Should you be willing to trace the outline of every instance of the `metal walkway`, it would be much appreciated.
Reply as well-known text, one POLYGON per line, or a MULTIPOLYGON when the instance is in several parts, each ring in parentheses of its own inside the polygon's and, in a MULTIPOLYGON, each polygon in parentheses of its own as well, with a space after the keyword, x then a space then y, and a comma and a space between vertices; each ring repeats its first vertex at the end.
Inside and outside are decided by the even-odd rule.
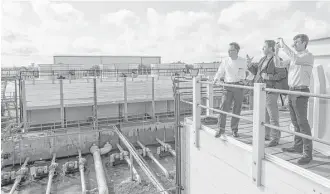
MULTIPOLYGON (((290 134, 282 132, 280 141, 278 146, 274 147, 266 147, 265 152, 297 165, 297 161, 301 156, 301 154, 295 153, 291 153, 283 152, 280 148, 288 147, 292 146, 294 141, 294 136, 290 134)), ((323 154, 313 149, 313 160, 309 163, 310 164, 299 166, 306 169, 314 173, 330 179, 330 156, 323 155, 323 154)), ((238 140, 244 143, 252 145, 252 134, 253 136, 252 129, 253 125, 251 122, 240 120, 239 127, 239 133, 240 137, 236 138, 238 140)), ((284 129, 288 129, 291 122, 290 116, 288 111, 280 111, 280 127, 284 129)), ((227 115, 226 134, 231 137, 230 121, 231 117, 227 115)), ((203 122, 203 125, 207 126, 213 129, 217 130, 217 126, 208 124, 203 122)), ((252 112, 244 115, 252 119, 252 112)), ((266 141, 267 144, 269 141, 266 141)))

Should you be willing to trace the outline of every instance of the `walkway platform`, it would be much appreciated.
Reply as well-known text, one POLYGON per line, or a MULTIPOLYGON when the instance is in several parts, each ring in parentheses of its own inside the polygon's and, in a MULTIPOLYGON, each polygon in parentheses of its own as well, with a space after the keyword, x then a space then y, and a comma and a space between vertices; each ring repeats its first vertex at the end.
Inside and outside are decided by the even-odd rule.
MULTIPOLYGON (((280 148, 288 147, 292 146, 294 141, 294 136, 288 133, 281 132, 281 139, 279 145, 275 147, 266 148, 265 152, 287 161, 296 165, 298 160, 301 156, 301 154, 295 153, 291 153, 283 152, 280 148)), ((330 156, 323 155, 323 154, 313 149, 313 160, 309 164, 300 166, 301 167, 326 178, 330 180, 330 156)), ((253 126, 252 122, 247 121, 243 120, 240 120, 239 127, 239 133, 240 137, 236 138, 238 140, 246 144, 252 145, 253 126)), ((284 129, 288 130, 291 122, 289 112, 287 111, 280 111, 280 127, 284 129)), ((231 117, 227 115, 226 134, 231 138, 231 134, 230 123, 231 117)), ((209 123, 202 122, 202 125, 209 127, 213 129, 217 130, 217 126, 213 123, 207 124, 209 123)), ((252 112, 248 112, 243 115, 252 119, 252 112)), ((267 144, 269 141, 264 142, 267 144)))

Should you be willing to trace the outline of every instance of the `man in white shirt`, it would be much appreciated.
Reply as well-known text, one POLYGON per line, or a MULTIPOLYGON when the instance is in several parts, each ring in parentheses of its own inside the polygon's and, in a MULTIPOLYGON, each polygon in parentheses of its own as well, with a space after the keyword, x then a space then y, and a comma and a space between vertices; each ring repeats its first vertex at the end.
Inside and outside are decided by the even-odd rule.
MULTIPOLYGON (((235 42, 229 43, 229 48, 228 52, 230 56, 222 61, 213 81, 214 85, 218 80, 227 84, 242 85, 246 78, 247 66, 246 59, 238 56, 239 51, 241 47, 235 42)), ((240 115, 241 111, 242 104, 244 97, 243 89, 239 88, 225 86, 223 91, 222 102, 219 109, 228 113, 234 101, 233 114, 240 115)), ((226 121, 226 114, 220 114, 218 121, 219 130, 214 137, 221 137, 225 140, 225 134, 224 136, 225 131, 226 121)), ((238 137, 238 130, 239 118, 232 117, 231 121, 231 125, 232 133, 233 137, 238 137)))
MULTIPOLYGON (((283 48, 283 51, 290 57, 290 61, 284 62, 276 61, 275 65, 281 67, 288 67, 288 81, 289 89, 293 91, 306 92, 310 92, 309 88, 312 71, 314 63, 314 58, 313 54, 309 52, 306 48, 308 44, 309 40, 308 36, 304 34, 297 34, 293 39, 294 43, 292 46, 297 52, 292 51, 284 42, 282 38, 279 38, 279 42, 276 49, 283 48)), ((308 96, 302 96, 292 95, 288 94, 289 103, 289 107, 291 120, 296 132, 303 133, 301 134, 311 135, 311 129, 307 118, 308 96)), ((313 148, 312 141, 295 135, 294 139, 294 143, 293 147, 288 148, 284 148, 281 150, 288 152, 294 152, 303 153, 303 157, 298 160, 298 164, 302 165, 307 164, 312 160, 312 152, 313 148)))

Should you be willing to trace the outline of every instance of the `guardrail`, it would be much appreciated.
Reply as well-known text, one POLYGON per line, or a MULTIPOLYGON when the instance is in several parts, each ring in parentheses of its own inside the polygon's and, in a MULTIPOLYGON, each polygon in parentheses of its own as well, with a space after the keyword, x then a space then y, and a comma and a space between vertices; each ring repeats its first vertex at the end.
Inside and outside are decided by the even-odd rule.
MULTIPOLYGON (((199 132, 201 129, 201 108, 205 108, 212 111, 249 121, 253 123, 253 164, 252 175, 254 183, 258 186, 262 185, 261 184, 261 163, 265 156, 265 127, 267 127, 284 132, 304 138, 321 143, 325 144, 330 146, 330 142, 325 141, 318 138, 307 135, 300 133, 282 129, 279 127, 268 124, 265 124, 266 98, 266 92, 271 92, 285 94, 289 94, 293 95, 314 97, 319 98, 330 99, 330 95, 322 94, 316 94, 303 92, 299 92, 286 90, 281 90, 269 88, 266 88, 266 84, 262 83, 255 83, 254 86, 247 86, 228 84, 221 83, 217 85, 219 85, 228 87, 239 88, 250 90, 253 90, 254 94, 253 113, 253 118, 252 120, 246 117, 235 114, 212 108, 214 102, 208 101, 206 106, 201 105, 201 84, 207 84, 208 92, 209 90, 208 98, 211 99, 213 94, 213 83, 209 81, 201 81, 200 76, 195 76, 192 81, 193 83, 193 102, 190 102, 183 100, 180 101, 193 105, 193 124, 192 122, 195 137, 194 138, 194 145, 199 148, 199 132)), ((208 116, 213 113, 208 112, 208 116)))

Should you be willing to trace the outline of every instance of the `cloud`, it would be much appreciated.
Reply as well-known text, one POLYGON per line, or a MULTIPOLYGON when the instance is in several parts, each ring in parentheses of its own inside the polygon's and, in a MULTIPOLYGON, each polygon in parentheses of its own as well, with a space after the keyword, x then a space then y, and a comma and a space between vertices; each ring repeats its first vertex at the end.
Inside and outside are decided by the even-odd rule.
POLYGON ((147 7, 146 12, 124 9, 112 12, 99 14, 90 10, 86 13, 81 12, 73 4, 62 2, 52 2, 41 0, 34 0, 31 4, 32 10, 36 15, 38 19, 33 22, 26 21, 23 15, 27 6, 23 6, 19 3, 8 4, 3 7, 5 20, 3 30, 2 39, 4 43, 2 47, 5 55, 24 55, 24 61, 28 61, 25 56, 31 55, 31 59, 45 60, 45 58, 36 56, 51 56, 55 54, 81 54, 136 55, 157 55, 162 56, 162 62, 184 61, 188 63, 214 61, 219 59, 221 55, 227 55, 227 49, 229 42, 237 41, 241 46, 240 56, 248 54, 256 58, 261 55, 261 48, 265 39, 274 39, 281 36, 290 44, 294 35, 298 33, 307 33, 311 39, 330 35, 329 2, 308 3, 310 12, 295 7, 293 2, 234 2, 227 7, 223 7, 217 11, 212 7, 200 9, 204 11, 174 10, 166 12, 147 7), (93 14, 100 20, 87 26, 92 20, 87 17, 93 14), (89 34, 91 28, 94 34, 89 34))
POLYGON ((75 40, 74 41, 72 45, 74 50, 75 50, 79 53, 86 53, 101 52, 101 50, 97 42, 96 38, 92 37, 82 36, 84 37, 80 37, 75 40))
POLYGON ((52 2, 45 0, 32 0, 31 4, 34 11, 38 16, 41 22, 41 26, 42 27, 38 28, 44 32, 46 31, 50 33, 56 33, 60 32, 64 33, 72 30, 73 29, 77 29, 75 30, 82 29, 88 25, 84 19, 84 13, 75 9, 71 4, 65 3, 58 3, 52 2))
POLYGON ((123 9, 118 11, 117 12, 105 14, 100 16, 101 25, 102 24, 113 24, 119 26, 126 26, 135 25, 139 24, 140 20, 140 18, 133 12, 129 10, 123 9))

